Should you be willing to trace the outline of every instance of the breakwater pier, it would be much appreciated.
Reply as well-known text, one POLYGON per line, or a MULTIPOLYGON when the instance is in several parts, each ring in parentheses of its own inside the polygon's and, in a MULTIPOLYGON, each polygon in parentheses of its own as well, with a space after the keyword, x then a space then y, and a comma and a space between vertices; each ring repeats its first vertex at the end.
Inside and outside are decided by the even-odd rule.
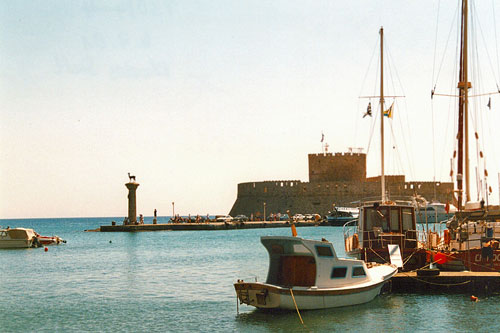
MULTIPOLYGON (((168 230, 172 231, 189 230, 220 230, 243 229, 270 228, 277 228, 290 227, 290 223, 287 221, 248 221, 246 222, 219 222, 197 223, 176 223, 154 224, 141 224, 111 225, 104 225, 95 231, 108 232, 129 232, 152 231, 157 231, 168 230)), ((296 227, 313 226, 317 226, 320 224, 315 221, 305 221, 301 222, 300 221, 294 223, 296 227)))

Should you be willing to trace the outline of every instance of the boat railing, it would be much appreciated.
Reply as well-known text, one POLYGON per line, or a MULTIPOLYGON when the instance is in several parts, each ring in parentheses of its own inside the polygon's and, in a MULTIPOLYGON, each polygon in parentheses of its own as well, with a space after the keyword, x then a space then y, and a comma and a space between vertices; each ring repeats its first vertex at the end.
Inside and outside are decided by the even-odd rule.
POLYGON ((354 219, 344 224, 343 228, 344 240, 349 239, 347 238, 351 237, 358 232, 358 219, 354 219))
POLYGON ((415 201, 413 197, 409 196, 395 196, 393 197, 385 199, 387 200, 383 203, 381 203, 381 201, 380 197, 367 197, 362 199, 358 201, 351 202, 351 205, 354 205, 358 207, 371 206, 376 203, 381 204, 397 205, 408 206, 415 206, 415 201))
POLYGON ((362 243, 364 247, 375 249, 380 248, 386 248, 390 244, 399 244, 402 251, 406 248, 417 248, 420 241, 421 234, 420 236, 421 231, 417 230, 407 230, 402 233, 386 233, 381 231, 376 230, 372 230, 368 231, 362 231, 362 243), (395 241, 394 238, 398 238, 399 236, 399 241, 395 241))

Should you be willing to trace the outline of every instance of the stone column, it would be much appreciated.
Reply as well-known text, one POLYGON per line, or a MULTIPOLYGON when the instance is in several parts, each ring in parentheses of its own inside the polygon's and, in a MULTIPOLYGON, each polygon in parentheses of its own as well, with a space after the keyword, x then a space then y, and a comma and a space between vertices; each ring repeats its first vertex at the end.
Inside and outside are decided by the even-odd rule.
POLYGON ((139 184, 134 181, 135 182, 130 182, 125 184, 129 191, 128 198, 128 218, 129 224, 136 224, 137 222, 136 200, 136 190, 139 185, 139 184))

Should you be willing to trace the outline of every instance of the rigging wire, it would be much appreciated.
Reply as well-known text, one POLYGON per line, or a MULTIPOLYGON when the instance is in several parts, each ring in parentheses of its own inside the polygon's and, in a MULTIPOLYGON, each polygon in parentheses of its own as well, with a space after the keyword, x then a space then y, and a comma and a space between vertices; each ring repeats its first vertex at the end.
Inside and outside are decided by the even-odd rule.
MULTIPOLYGON (((371 68, 373 59, 376 52, 377 46, 379 42, 378 38, 373 48, 368 67, 364 77, 362 83, 359 95, 361 95, 363 90, 369 73, 371 68)), ((356 115, 355 120, 355 125, 354 138, 353 142, 357 143, 357 130, 359 122, 358 119, 358 115, 356 115)), ((357 110, 359 110, 359 108, 360 102, 358 98, 358 105, 357 110)), ((371 103, 371 98, 370 101, 371 103)))
POLYGON ((433 88, 436 85, 440 75, 444 62, 446 57, 444 56, 448 47, 449 41, 450 41, 453 30, 453 28, 455 21, 459 24, 458 20, 459 12, 460 5, 459 7, 458 3, 455 12, 455 20, 450 26, 450 31, 449 29, 448 37, 446 42, 444 51, 443 56, 440 63, 437 75, 433 84, 433 88))
MULTIPOLYGON (((492 0, 492 4, 493 20, 493 24, 495 39, 496 52, 497 62, 497 74, 500 81, 500 66, 499 51, 498 47, 497 30, 496 20, 495 9, 495 2, 492 0)), ((497 87, 498 89, 498 84, 497 87)))
MULTIPOLYGON (((413 146, 411 140, 412 133, 409 125, 410 123, 408 116, 409 112, 400 112, 405 114, 406 118, 406 124, 407 128, 403 130, 402 115, 398 118, 398 124, 400 125, 401 133, 406 154, 406 161, 407 161, 410 174, 410 177, 414 179, 415 175, 413 167, 413 160, 410 156, 415 156, 413 150, 413 146), (407 134, 408 138, 404 135, 407 134)), ((386 46, 388 57, 388 61, 389 75, 393 89, 396 93, 396 86, 394 82, 394 76, 396 77, 398 83, 402 93, 402 96, 405 96, 405 93, 402 82, 396 68, 393 64, 395 63, 393 59, 391 51, 389 47, 390 46, 386 46), (393 77, 393 69, 395 73, 393 77)), ((401 156, 398 155, 402 167, 404 172, 405 167, 403 165, 401 160, 401 156)), ((405 98, 405 110, 408 111, 407 103, 405 98)), ((394 138, 394 144, 396 144, 395 137, 394 138)), ((391 128, 392 131, 392 124, 390 124, 391 128)), ((394 102, 395 104, 396 99, 395 97, 394 102)))
MULTIPOLYGON (((432 151, 433 173, 433 181, 436 182, 436 157, 435 148, 436 144, 435 137, 435 125, 434 104, 433 99, 431 94, 431 120, 432 142, 432 151)), ((436 63, 437 45, 439 23, 440 11, 440 5, 441 1, 439 0, 437 6, 437 12, 435 30, 434 52, 433 61, 432 79, 431 84, 431 91, 433 91, 433 87, 436 63)), ((434 201, 437 198, 433 197, 434 201)), ((435 191, 433 195, 435 196, 435 191)))
MULTIPOLYGON (((374 129, 379 117, 378 114, 378 110, 376 115, 371 115, 374 116, 374 121, 370 122, 372 123, 370 133, 369 139, 367 147, 367 156, 369 152, 373 136, 374 129)), ((380 60, 379 62, 380 56, 377 56, 377 60, 376 77, 374 81, 374 89, 373 96, 377 95, 376 94, 377 83, 378 81, 380 69, 380 60)), ((377 39, 377 43, 375 46, 379 43, 380 39, 377 39)), ((377 105, 379 104, 378 102, 377 105)))

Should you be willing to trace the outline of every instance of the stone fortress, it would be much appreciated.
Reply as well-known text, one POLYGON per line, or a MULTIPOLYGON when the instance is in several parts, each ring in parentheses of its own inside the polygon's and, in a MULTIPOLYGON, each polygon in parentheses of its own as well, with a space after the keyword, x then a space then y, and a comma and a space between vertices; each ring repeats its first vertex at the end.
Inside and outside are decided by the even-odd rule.
MULTIPOLYGON (((355 207, 357 201, 369 198, 380 199, 381 183, 381 176, 366 178, 366 153, 324 153, 308 155, 309 173, 309 182, 304 182, 297 180, 280 180, 242 183, 238 184, 237 198, 229 214, 235 216, 242 214, 249 216, 260 217, 264 214, 279 213, 283 214, 289 211, 291 215, 298 213, 305 214, 317 214, 325 215, 333 209, 333 205, 355 207)), ((419 195, 430 201, 451 202, 454 186, 452 182, 428 182, 418 181, 406 182, 404 175, 385 175, 386 189, 390 199, 419 195)))

